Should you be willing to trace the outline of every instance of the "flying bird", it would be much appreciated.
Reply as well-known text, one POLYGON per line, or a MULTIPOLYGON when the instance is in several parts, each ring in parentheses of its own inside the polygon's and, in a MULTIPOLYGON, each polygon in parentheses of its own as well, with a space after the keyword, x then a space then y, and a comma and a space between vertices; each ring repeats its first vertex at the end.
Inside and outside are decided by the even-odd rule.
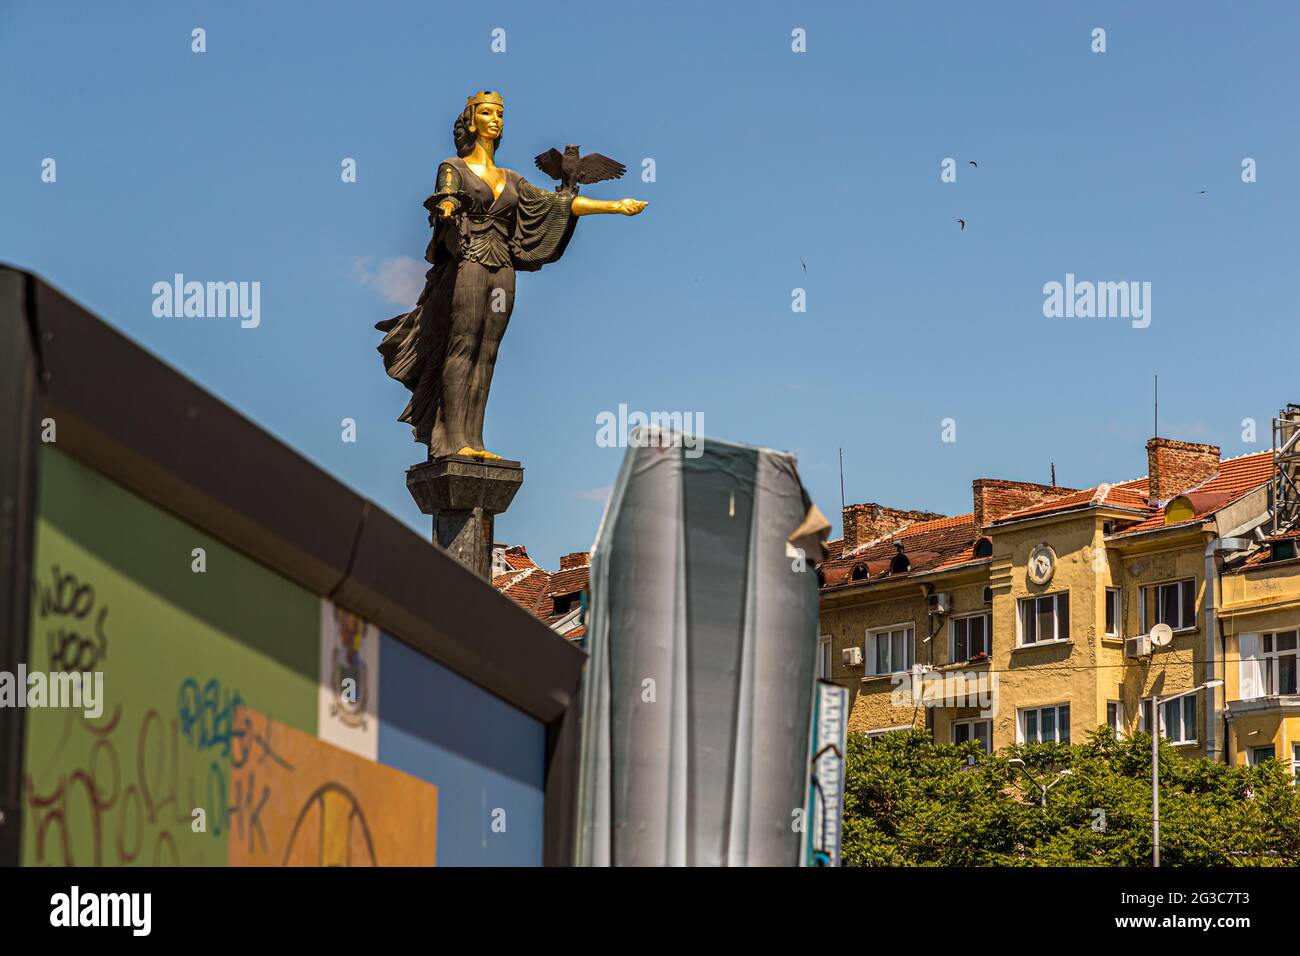
POLYGON ((535 164, 540 171, 561 182, 561 187, 577 194, 579 184, 589 184, 622 177, 626 171, 626 166, 598 153, 591 153, 585 156, 579 156, 579 145, 566 144, 563 154, 554 148, 535 157, 535 164))
POLYGON ((800 261, 803 268, 803 270, 806 274, 807 269, 805 260, 801 257, 800 261))
POLYGON ((1199 194, 1203 195, 1207 193, 1207 190, 1201 190, 1200 189, 1199 194))
POLYGON ((978 168, 978 164, 974 161, 968 161, 971 166, 978 168))
POLYGON ((964 231, 965 223, 964 219, 957 219, 960 225, 960 231, 964 231))

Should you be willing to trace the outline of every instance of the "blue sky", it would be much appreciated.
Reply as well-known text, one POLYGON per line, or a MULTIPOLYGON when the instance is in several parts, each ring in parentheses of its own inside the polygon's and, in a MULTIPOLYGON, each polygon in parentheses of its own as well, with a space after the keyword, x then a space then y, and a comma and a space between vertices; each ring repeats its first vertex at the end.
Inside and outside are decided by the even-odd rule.
POLYGON ((626 162, 629 176, 583 190, 596 198, 642 197, 652 204, 642 216, 584 218, 563 261, 521 278, 487 413, 487 448, 524 461, 528 480, 496 531, 547 564, 590 545, 623 451, 596 446, 596 415, 619 408, 702 413, 706 434, 797 452, 804 484, 839 529, 838 448, 843 447, 847 499, 952 513, 970 510, 970 480, 983 476, 1045 481, 1053 460, 1060 483, 1080 487, 1144 474, 1153 374, 1160 374, 1162 434, 1221 444, 1228 455, 1267 447, 1269 415, 1300 394, 1294 383, 1296 252, 1300 7, 1292 3, 736 3, 571 4, 0 2, 0 261, 35 271, 353 487, 427 534, 402 478, 423 451, 396 419, 408 395, 382 372, 373 323, 405 310, 410 262, 421 258, 429 234, 422 203, 451 144, 451 123, 469 91, 493 87, 506 95, 505 140, 497 161, 541 183, 530 157, 571 141, 626 162), (180 272, 192 279, 260 281, 262 325, 154 318, 151 286, 180 272), (1043 317, 1043 284, 1065 278, 1150 281, 1152 323, 1043 317), (358 160, 358 183, 340 182, 342 158, 358 160), (1259 420, 1259 443, 1242 443, 1244 417, 1259 420), (958 160, 958 182, 939 181, 944 157, 958 160), (192 28, 207 30, 207 53, 190 52, 192 28), (1258 182, 1241 182, 1242 158, 1257 160, 1258 182), (40 182, 43 158, 57 160, 57 183, 40 182), (357 442, 340 441, 342 418, 358 421, 357 442), (791 52, 792 29, 807 30, 807 53, 791 52), (1090 51, 1093 27, 1107 30, 1105 54, 1090 51), (793 288, 807 289, 807 312, 791 312, 793 288), (942 419, 955 418, 957 442, 941 442, 942 419), (643 158, 655 159, 657 182, 639 180, 643 158), (506 53, 491 52, 491 30, 506 30, 506 53))

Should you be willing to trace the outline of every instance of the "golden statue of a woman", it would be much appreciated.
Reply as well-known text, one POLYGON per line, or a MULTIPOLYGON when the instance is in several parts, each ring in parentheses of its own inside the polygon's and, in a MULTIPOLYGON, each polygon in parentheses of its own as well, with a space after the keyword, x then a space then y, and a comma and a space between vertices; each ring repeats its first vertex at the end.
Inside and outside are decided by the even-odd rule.
POLYGON ((499 93, 484 91, 470 97, 452 129, 458 156, 443 161, 438 168, 435 193, 425 201, 434 233, 425 255, 432 265, 414 310, 375 325, 385 336, 378 347, 389 375, 405 384, 413 395, 399 420, 412 424, 415 440, 428 445, 430 459, 454 454, 493 460, 501 457, 485 450, 482 435, 486 405, 498 349, 514 306, 516 271, 534 271, 562 257, 578 217, 593 214, 638 215, 648 203, 634 199, 602 201, 579 196, 569 183, 552 192, 538 188, 514 171, 494 164, 504 125, 504 103, 499 93))

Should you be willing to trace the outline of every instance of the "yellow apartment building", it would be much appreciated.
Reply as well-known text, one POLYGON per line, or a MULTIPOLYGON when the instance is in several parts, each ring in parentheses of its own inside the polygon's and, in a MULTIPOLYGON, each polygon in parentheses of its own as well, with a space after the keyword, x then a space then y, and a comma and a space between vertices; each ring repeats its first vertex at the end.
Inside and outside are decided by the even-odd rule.
POLYGON ((1237 762, 1258 759, 1300 760, 1300 690, 1297 686, 1296 644, 1300 620, 1300 566, 1295 533, 1277 534, 1273 502, 1282 487, 1277 456, 1270 450, 1223 460, 1217 446, 1155 438, 1147 442, 1147 476, 1081 490, 997 479, 976 479, 970 512, 952 517, 862 503, 844 508, 844 534, 818 569, 821 598, 819 664, 822 675, 849 688, 852 700, 850 731, 874 735, 915 727, 929 729, 937 741, 978 740, 987 750, 1030 741, 1081 742, 1096 726, 1109 725, 1122 735, 1147 728, 1152 697, 1158 701, 1163 733, 1183 754, 1237 762))

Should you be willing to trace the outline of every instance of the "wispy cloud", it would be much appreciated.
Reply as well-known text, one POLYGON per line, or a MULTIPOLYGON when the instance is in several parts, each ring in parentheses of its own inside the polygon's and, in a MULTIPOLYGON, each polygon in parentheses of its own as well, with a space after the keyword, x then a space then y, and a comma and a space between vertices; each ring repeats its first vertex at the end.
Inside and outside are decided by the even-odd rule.
POLYGON ((589 489, 576 491, 574 497, 580 500, 587 500, 605 502, 613 492, 613 485, 607 485, 589 489))
POLYGON ((397 257, 376 261, 374 257, 357 257, 353 262, 355 274, 360 283, 374 288, 386 301, 396 305, 413 306, 424 287, 427 266, 424 262, 408 257, 397 257))

